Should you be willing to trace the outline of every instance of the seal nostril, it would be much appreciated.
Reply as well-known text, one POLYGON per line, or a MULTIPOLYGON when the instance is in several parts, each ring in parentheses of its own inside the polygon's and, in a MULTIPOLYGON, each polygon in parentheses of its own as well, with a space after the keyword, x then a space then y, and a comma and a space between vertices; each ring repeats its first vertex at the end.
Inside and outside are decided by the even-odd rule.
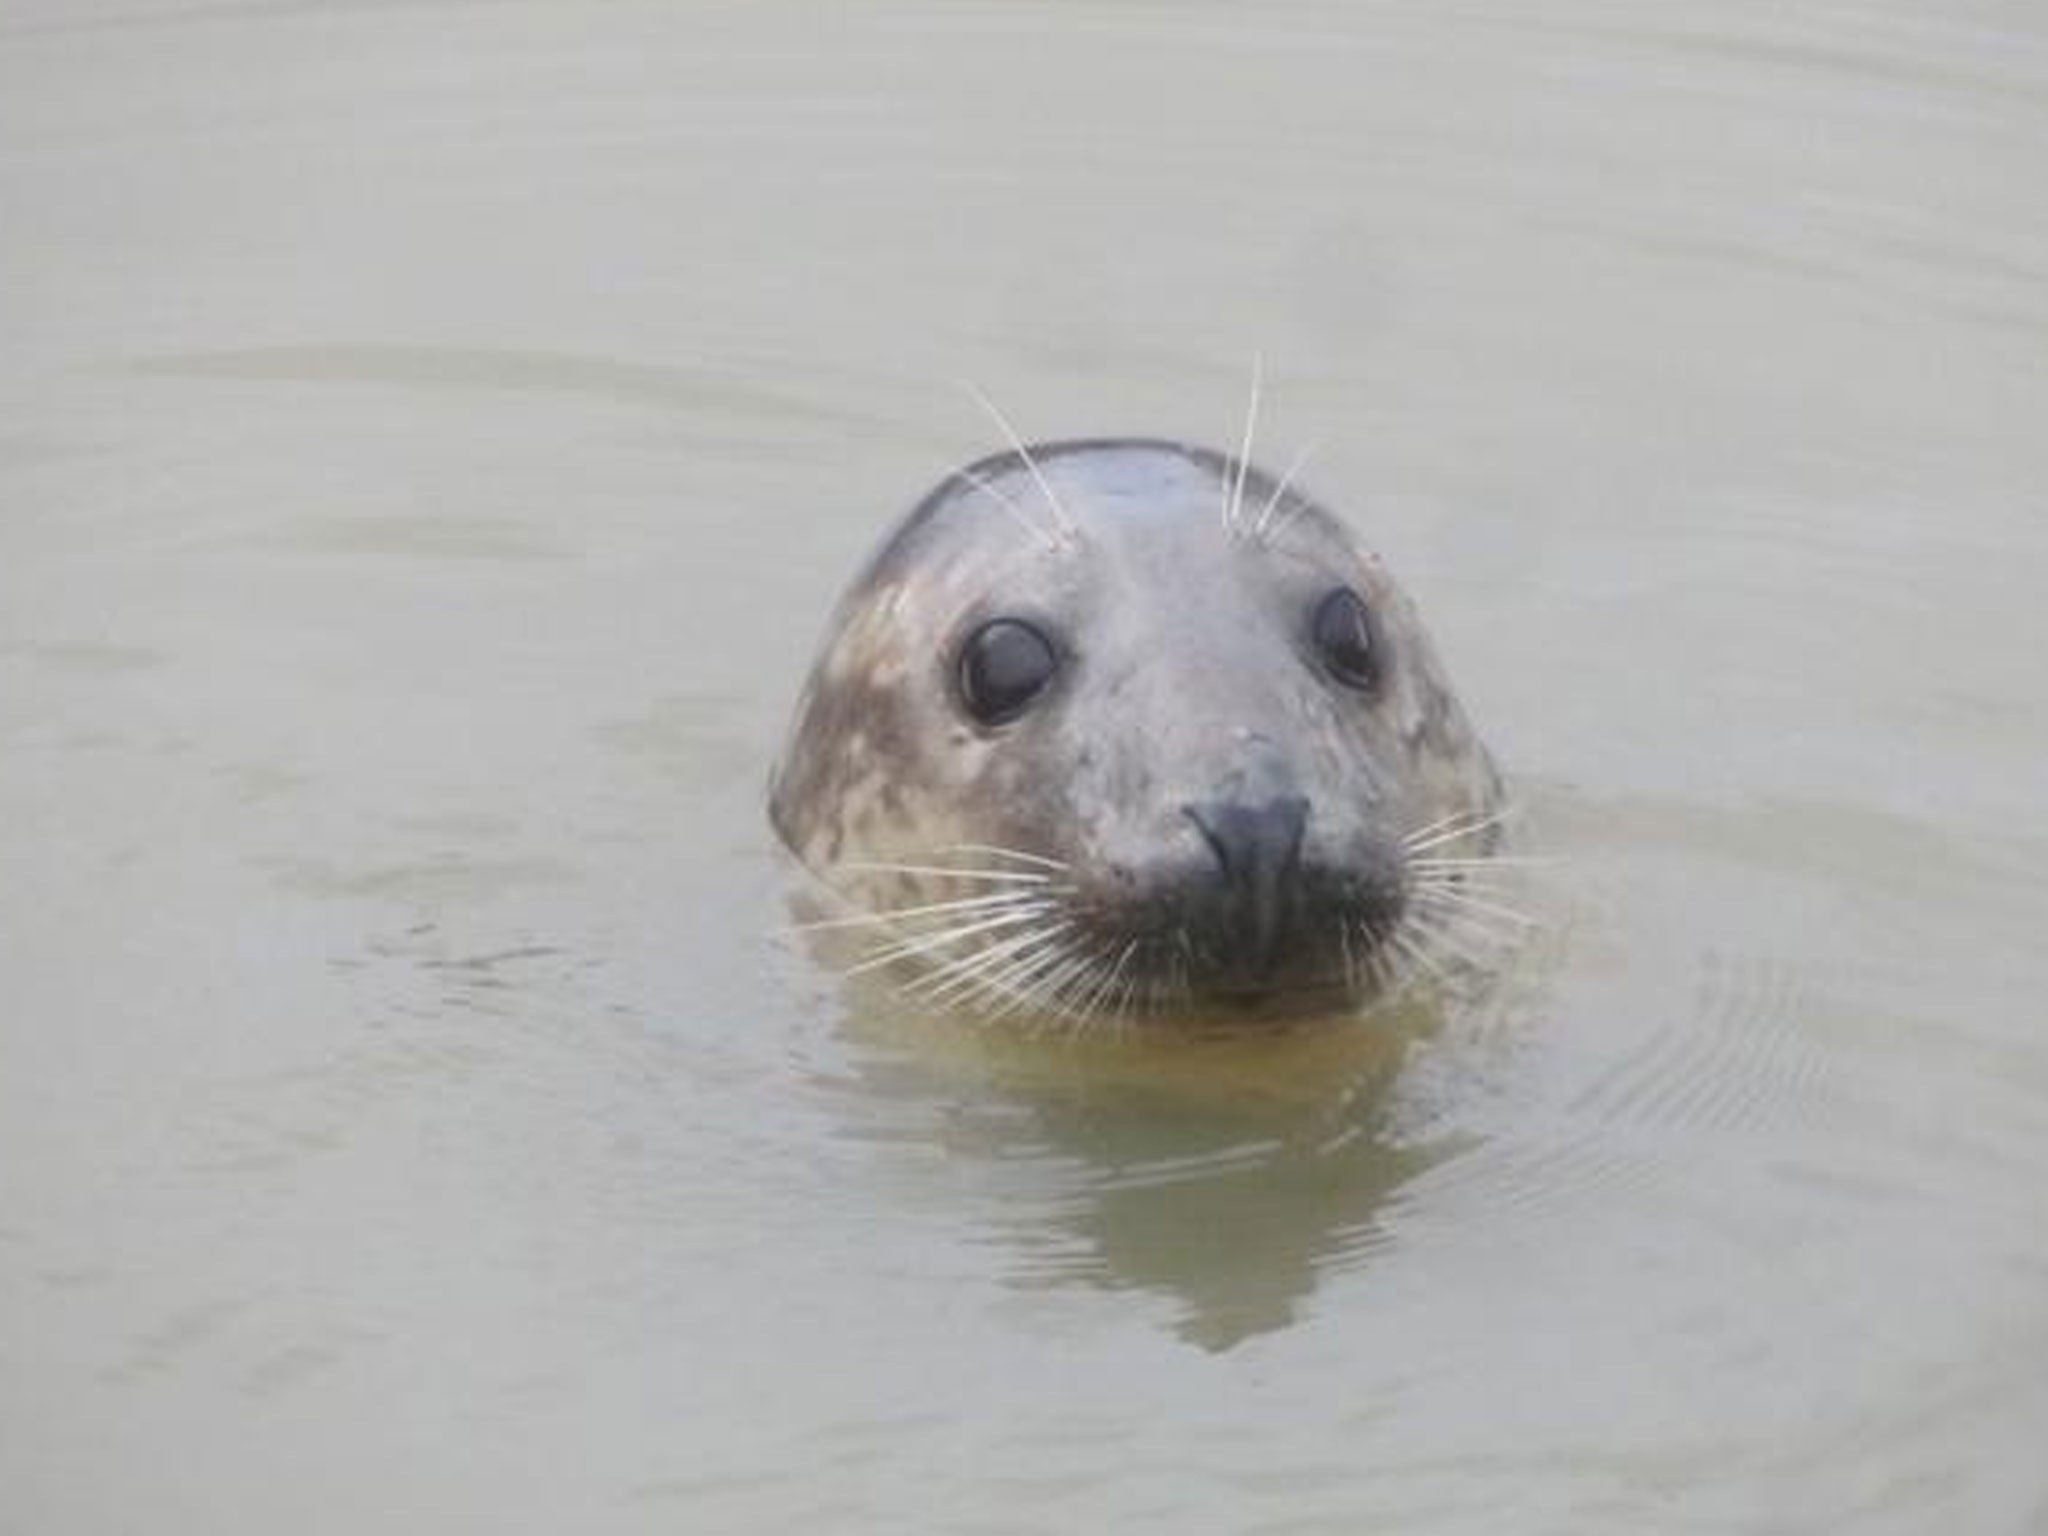
POLYGON ((1233 802, 1209 802, 1184 806, 1184 813, 1196 824, 1229 880, 1241 880, 1263 866, 1291 866, 1298 858, 1309 806, 1305 798, 1290 795, 1260 806, 1233 802))
POLYGON ((1285 796, 1257 806, 1233 801, 1206 802, 1183 807, 1217 859, 1226 925, 1243 946, 1242 957, 1256 975, 1270 974, 1293 896, 1310 804, 1301 796, 1285 796))

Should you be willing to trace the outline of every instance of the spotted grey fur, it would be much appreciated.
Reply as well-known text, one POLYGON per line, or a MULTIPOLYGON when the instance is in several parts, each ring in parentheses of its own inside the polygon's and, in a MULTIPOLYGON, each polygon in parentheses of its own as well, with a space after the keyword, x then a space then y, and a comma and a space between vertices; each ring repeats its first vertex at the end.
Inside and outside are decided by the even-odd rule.
POLYGON ((886 538, 843 597, 804 691, 769 796, 774 828, 836 902, 837 922, 871 943, 869 954, 931 999, 983 1009, 1123 1016, 1213 1010, 1258 1011, 1309 998, 1362 1003, 1424 964, 1462 872, 1495 846, 1503 789, 1406 594, 1334 516, 1294 487, 1223 453, 1173 442, 1122 439, 1061 442, 995 455, 948 476, 886 538), (1218 861, 1190 807, 1280 796, 1308 806, 1286 893, 1285 936, 1258 969, 1240 963, 1230 923, 1201 920, 1218 861), (987 727, 963 710, 958 679, 964 638, 996 617, 1022 618, 1055 638, 1060 667, 1045 696, 1018 720, 987 727), (1322 595, 1348 586, 1371 611, 1385 675, 1368 697, 1339 685, 1313 654, 1307 618, 1322 595))

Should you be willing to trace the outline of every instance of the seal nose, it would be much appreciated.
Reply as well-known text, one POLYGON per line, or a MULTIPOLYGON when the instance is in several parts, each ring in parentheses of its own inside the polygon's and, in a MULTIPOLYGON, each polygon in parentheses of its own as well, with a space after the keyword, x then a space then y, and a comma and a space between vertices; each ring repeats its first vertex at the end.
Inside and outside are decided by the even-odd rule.
POLYGON ((1271 973, 1294 893, 1309 805, 1303 796, 1285 796, 1260 804, 1216 800, 1183 807, 1202 835, 1217 860, 1225 926, 1244 947, 1237 957, 1247 971, 1261 979, 1271 973))

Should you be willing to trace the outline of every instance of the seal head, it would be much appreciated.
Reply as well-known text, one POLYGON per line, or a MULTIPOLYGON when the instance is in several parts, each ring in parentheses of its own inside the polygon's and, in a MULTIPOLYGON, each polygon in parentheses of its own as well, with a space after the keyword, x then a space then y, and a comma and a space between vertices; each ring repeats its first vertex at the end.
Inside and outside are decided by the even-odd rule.
POLYGON ((1491 849, 1501 790, 1406 596, 1332 515, 1284 483, 1208 449, 1146 439, 1049 443, 986 459, 949 476, 888 537, 843 598, 803 696, 771 788, 770 817, 784 841, 846 909, 826 921, 871 942, 856 968, 889 968, 935 1004, 1082 1016, 1307 1011, 1364 1002, 1422 960, 1428 889, 1453 880, 1460 857, 1491 849))

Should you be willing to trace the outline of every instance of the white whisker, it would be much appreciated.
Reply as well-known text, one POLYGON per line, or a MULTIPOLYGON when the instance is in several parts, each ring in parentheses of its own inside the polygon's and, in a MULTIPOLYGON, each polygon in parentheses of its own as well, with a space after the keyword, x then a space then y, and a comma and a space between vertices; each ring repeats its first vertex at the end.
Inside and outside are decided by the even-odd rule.
POLYGON ((1510 904, 1528 890, 1527 882, 1512 879, 1507 872, 1497 876, 1485 872, 1461 871, 1448 874, 1426 872, 1409 878, 1407 888, 1411 895, 1436 895, 1453 900, 1463 897, 1510 904))
POLYGON ((1403 846, 1412 846, 1421 840, 1438 831, 1478 813, 1466 806, 1412 830, 1403 836, 1403 846))
POLYGON ((1117 994, 1120 985, 1124 985, 1124 974, 1130 960, 1137 951, 1139 941, 1132 939, 1127 941, 1117 958, 1109 970, 1100 997, 1090 997, 1089 1008, 1099 1017, 1106 1011, 1113 1019, 1119 1010, 1113 1008, 1105 1009, 1104 1005, 1117 994))
POLYGON ((1314 444, 1299 451, 1276 484, 1253 525, 1252 536, 1255 540, 1264 540, 1270 534, 1276 537, 1300 510, 1298 504, 1276 523, 1270 522, 1274 514, 1280 507, 1295 478, 1317 450, 1314 444))
POLYGON ((1462 887, 1444 886, 1424 886, 1419 888, 1420 892, 1439 905, 1466 908, 1476 912, 1501 919, 1523 928, 1534 928, 1542 926, 1537 919, 1516 909, 1471 893, 1462 887))
POLYGON ((1083 984, 1097 962, 1092 952, 1082 948, 1062 965, 1054 968, 1038 980, 1033 989, 1033 1004, 1039 1011, 1072 1021, 1073 1015, 1065 997, 1078 984, 1083 984))
POLYGON ((1482 854, 1474 856, 1432 856, 1406 860, 1407 867, 1418 870, 1452 870, 1500 868, 1541 868, 1554 867, 1562 861, 1553 856, 1527 856, 1482 854))
POLYGON ((1004 913, 935 933, 910 937, 873 952, 847 968, 845 975, 857 975, 897 961, 949 948, 963 939, 977 934, 1036 920, 1044 915, 1044 910, 1028 908, 1004 913))
POLYGON ((1366 967, 1375 987, 1374 1004, 1391 1003, 1404 991, 1413 979, 1413 967, 1403 968, 1401 952, 1393 947, 1390 937, 1382 940, 1369 954, 1366 967))
POLYGON ((987 990, 1010 1001, 991 1016, 999 1018, 1036 1005, 1042 978, 1064 965, 1073 952, 1063 930, 1071 929, 1071 924, 1062 924, 1059 929, 1041 936, 1048 941, 1044 948, 1021 953, 997 971, 983 978, 987 990))
POLYGON ((970 995, 990 987, 1005 987, 1010 974, 1019 973, 1037 961, 1039 947, 1050 945, 1058 949, 1063 931, 1072 926, 1065 919, 1038 926, 1023 934, 988 946, 946 964, 905 990, 926 993, 934 1003, 963 994, 970 995))
MULTIPOLYGON (((1414 929, 1417 938, 1439 946, 1465 965, 1477 971, 1489 969, 1485 954, 1472 948, 1441 914, 1419 912, 1415 913, 1414 929)), ((1497 948, 1504 942, 1499 935, 1481 933, 1477 935, 1497 948)))
POLYGON ((1041 886, 1049 884, 1050 876, 1011 870, 970 869, 946 866, 869 862, 849 862, 839 867, 849 872, 944 877, 969 880, 1022 883, 1041 886))
POLYGON ((983 844, 957 844, 935 849, 936 854, 963 853, 983 854, 1020 861, 1057 871, 1069 870, 1072 866, 1063 861, 1002 846, 983 844))
POLYGON ((1049 549, 1059 549, 1057 526, 1050 532, 1029 516, 1018 501, 972 468, 964 467, 956 471, 957 476, 997 502, 1027 532, 1049 549))
POLYGON ((1535 925, 1535 918, 1508 902, 1509 897, 1527 889, 1526 883, 1491 878, 1469 872, 1410 877, 1406 885, 1407 894, 1416 900, 1427 898, 1444 904, 1465 904, 1494 911, 1519 922, 1535 925))
POLYGON ((1088 999, 1099 987, 1106 964, 1101 945, 1079 946, 1077 964, 1068 967, 1066 972, 1048 980, 1047 1004, 1067 1022, 1077 1028, 1086 1022, 1088 999))
MULTIPOLYGON (((1129 1028, 1132 1022, 1131 1012, 1136 1002, 1139 980, 1136 972, 1128 972, 1123 978, 1108 1014, 1119 1031, 1129 1028)), ((1135 952, 1136 940, 1132 946, 1135 952)))
POLYGON ((1093 951, 1091 969, 1082 986, 1078 989, 1072 1008, 1078 1023, 1100 1017, 1101 1004, 1115 984, 1123 961, 1131 953, 1132 943, 1128 940, 1115 962, 1110 959, 1112 940, 1106 940, 1093 951))
POLYGON ((1447 980, 1446 973, 1420 940, 1420 935, 1411 935, 1403 926, 1398 926, 1389 934, 1387 942, 1399 953, 1425 970, 1440 983, 1447 980))
POLYGON ((1262 389, 1262 358, 1255 352, 1253 360, 1251 387, 1242 442, 1236 465, 1234 479, 1224 513, 1223 523, 1226 534, 1235 537, 1241 530, 1242 498, 1250 460, 1262 389))
POLYGON ((938 902, 808 921, 787 926, 783 931, 787 933, 800 933, 858 927, 889 926, 909 918, 924 918, 1017 906, 1021 904, 1047 905, 1044 897, 1036 890, 1024 891, 1007 891, 992 895, 979 895, 954 901, 938 902))
POLYGON ((1456 902, 1425 894, 1414 898, 1411 904, 1413 910, 1430 915, 1448 926, 1455 926, 1473 934, 1483 936, 1495 943, 1510 946, 1520 942, 1534 925, 1510 926, 1505 920, 1456 902))
POLYGON ((1504 806, 1490 812, 1466 812, 1443 820, 1408 836, 1402 844, 1408 854, 1423 852, 1490 829, 1503 824, 1514 815, 1512 808, 1504 806))
POLYGON ((963 381, 964 386, 1004 434, 1045 497, 1060 536, 1069 544, 1078 538, 1076 525, 1058 498, 1036 460, 1012 424, 988 396, 970 381, 963 381))

